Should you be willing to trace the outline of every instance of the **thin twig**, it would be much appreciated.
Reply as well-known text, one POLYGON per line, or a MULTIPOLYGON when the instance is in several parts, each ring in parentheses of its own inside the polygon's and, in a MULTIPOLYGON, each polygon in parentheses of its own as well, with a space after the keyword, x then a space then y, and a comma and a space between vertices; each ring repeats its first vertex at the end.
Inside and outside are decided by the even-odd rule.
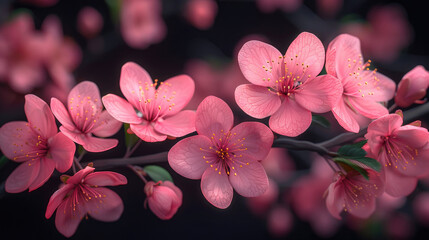
POLYGON ((104 169, 111 168, 116 166, 133 165, 164 162, 167 161, 168 152, 163 152, 159 153, 150 155, 136 157, 124 158, 119 158, 107 159, 97 160, 93 161, 93 166, 98 169, 104 169))

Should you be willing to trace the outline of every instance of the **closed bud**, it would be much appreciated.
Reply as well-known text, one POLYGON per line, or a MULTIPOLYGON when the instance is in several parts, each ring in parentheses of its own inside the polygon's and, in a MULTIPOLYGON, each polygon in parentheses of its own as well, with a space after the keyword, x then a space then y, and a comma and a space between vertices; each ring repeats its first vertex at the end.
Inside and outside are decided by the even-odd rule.
POLYGON ((421 99, 426 95, 426 91, 429 85, 429 73, 423 66, 419 65, 406 74, 404 76, 398 85, 398 89, 395 98, 395 103, 400 107, 407 107, 415 103, 422 103, 421 99))
POLYGON ((182 194, 181 190, 170 181, 159 181, 156 183, 150 180, 145 186, 144 190, 147 197, 145 204, 147 204, 153 213, 158 217, 163 220, 167 220, 172 218, 182 204, 182 194))

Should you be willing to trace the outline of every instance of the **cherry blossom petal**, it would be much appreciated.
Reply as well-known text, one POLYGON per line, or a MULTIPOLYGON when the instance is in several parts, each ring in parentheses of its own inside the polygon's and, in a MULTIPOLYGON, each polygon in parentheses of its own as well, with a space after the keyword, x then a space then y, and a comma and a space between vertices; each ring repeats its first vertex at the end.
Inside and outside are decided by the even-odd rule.
POLYGON ((388 109, 379 103, 362 98, 350 97, 348 99, 355 110, 357 111, 365 117, 373 119, 378 118, 387 114, 388 114, 388 109))
POLYGON ((46 158, 41 158, 39 162, 40 165, 38 174, 31 184, 30 183, 29 190, 30 192, 40 187, 47 181, 48 181, 52 174, 55 168, 55 163, 53 160, 46 158))
POLYGON ((334 217, 338 219, 341 219, 340 214, 343 210, 345 203, 345 197, 342 196, 343 191, 344 193, 343 186, 338 184, 336 183, 338 182, 334 182, 329 185, 327 198, 326 199, 326 206, 330 214, 334 217))
POLYGON ((231 129, 233 124, 234 118, 232 111, 226 103, 222 100, 218 98, 213 96, 209 96, 204 99, 200 104, 197 109, 196 115, 195 126, 198 134, 207 136, 208 137, 212 137, 214 133, 215 135, 220 136, 221 132, 226 132, 231 129))
POLYGON ((93 172, 94 172, 95 169, 91 167, 87 166, 85 168, 79 171, 75 174, 69 178, 68 177, 67 184, 79 184, 81 183, 83 178, 84 178, 89 174, 93 172))
POLYGON ((87 136, 83 145, 82 144, 83 148, 89 152, 101 152, 109 150, 117 146, 118 142, 118 140, 116 139, 108 139, 100 138, 89 136, 87 136))
POLYGON ((63 126, 71 131, 75 131, 76 129, 76 127, 72 119, 71 118, 69 113, 65 107, 62 102, 55 98, 52 98, 51 101, 50 105, 53 113, 58 120, 63 126))
POLYGON ((303 32, 291 43, 284 57, 285 66, 288 72, 290 72, 295 77, 300 76, 300 80, 304 82, 308 79, 316 77, 321 71, 323 67, 325 59, 325 51, 322 43, 313 33, 303 32))
POLYGON ((157 132, 154 128, 152 123, 145 121, 144 120, 142 124, 130 124, 130 129, 141 139, 146 142, 157 142, 164 141, 167 137, 167 135, 157 132))
POLYGON ((124 206, 121 198, 113 191, 107 188, 102 187, 100 188, 92 188, 92 190, 98 194, 101 198, 94 198, 85 203, 88 212, 90 216, 97 220, 101 221, 110 222, 115 221, 119 219, 123 211, 124 206))
MULTIPOLYGON (((368 125, 368 133, 364 136, 369 140, 369 144, 372 141, 376 141, 379 136, 389 136, 404 123, 402 117, 397 114, 388 114, 377 119, 368 125)), ((371 149, 373 148, 371 145, 371 149)))
POLYGON ((112 94, 108 94, 102 98, 103 103, 108 113, 117 120, 122 122, 134 124, 139 124, 142 122, 141 118, 137 116, 136 112, 131 104, 124 99, 116 95, 112 94))
POLYGON ((69 130, 63 126, 60 126, 60 130, 63 134, 76 143, 80 144, 81 145, 85 144, 86 139, 86 135, 80 132, 72 131, 69 130))
POLYGON ((312 119, 311 112, 307 110, 302 107, 295 101, 287 98, 282 104, 277 112, 272 115, 269 121, 269 125, 272 130, 277 133, 283 135, 291 137, 295 137, 307 130, 311 123, 312 119))
POLYGON ((393 130, 392 136, 395 136, 398 141, 400 140, 403 144, 407 145, 413 148, 420 148, 427 144, 427 142, 429 139, 429 134, 427 129, 425 128, 410 125, 406 125, 393 130))
POLYGON ((66 136, 62 133, 58 133, 49 140, 49 151, 50 157, 55 164, 55 168, 60 172, 64 172, 70 169, 73 162, 73 158, 75 153, 76 147, 73 141, 72 141, 66 136))
MULTIPOLYGON (((186 138, 180 141, 172 147, 168 153, 168 161, 171 168, 179 174, 187 178, 194 179, 200 179, 204 172, 209 166, 204 158, 205 155, 208 161, 213 159, 208 159, 212 156, 207 152, 200 149, 209 149, 212 144, 210 140, 204 136, 198 135, 186 138)), ((217 158, 213 155, 212 158, 217 158)))
POLYGON ((345 130, 356 133, 359 132, 359 126, 358 122, 355 118, 356 114, 346 103, 344 98, 338 101, 336 106, 332 109, 332 114, 333 112, 334 116, 338 122, 345 130))
POLYGON ((140 100, 150 99, 154 96, 155 89, 151 78, 147 71, 134 62, 127 62, 122 66, 120 80, 120 88, 125 97, 128 101, 132 105, 140 110, 140 100))
POLYGON ((64 200, 66 196, 70 191, 70 190, 74 189, 75 186, 72 184, 65 184, 64 186, 59 189, 51 196, 46 210, 45 216, 48 220, 50 218, 57 208, 64 200))
POLYGON ((155 130, 163 134, 175 137, 181 137, 195 131, 195 121, 196 115, 195 111, 185 110, 165 119, 159 119, 155 122, 154 127, 155 130))
POLYGON ((159 104, 163 109, 167 109, 172 108, 164 116, 166 117, 174 115, 178 113, 188 104, 192 97, 194 93, 195 89, 195 84, 191 77, 187 75, 177 75, 179 76, 172 77, 161 83, 156 92, 159 93, 158 102, 162 102, 159 104))
POLYGON ((220 174, 212 168, 207 168, 204 172, 201 179, 201 189, 204 196, 210 203, 216 207, 223 209, 227 208, 231 203, 233 196, 233 189, 229 181, 228 176, 225 172, 223 168, 220 169, 220 174))
POLYGON ((74 87, 70 92, 68 98, 68 107, 70 115, 73 121, 78 129, 84 132, 89 131, 93 124, 94 118, 100 114, 102 110, 102 103, 100 97, 99 89, 95 83, 87 81, 83 81, 74 87))
POLYGON ((7 179, 5 184, 5 188, 6 192, 11 193, 18 193, 23 191, 26 190, 37 177, 39 172, 40 166, 39 158, 35 160, 32 160, 25 162, 21 164, 11 173, 7 179))
POLYGON ((326 68, 328 73, 338 77, 345 85, 345 81, 349 77, 349 73, 355 71, 358 67, 362 67, 363 63, 363 58, 361 53, 361 49, 360 42, 358 38, 348 34, 341 34, 331 41, 328 47, 327 52, 326 68), (333 74, 335 71, 336 75, 333 74))
POLYGON ((173 190, 176 195, 180 201, 177 202, 180 207, 182 204, 183 194, 181 190, 173 183, 169 181, 164 181, 163 184, 163 186, 169 187, 172 191, 173 190))
POLYGON ((148 199, 148 203, 149 207, 155 215, 164 220, 171 219, 176 212, 178 208, 178 204, 180 201, 178 197, 175 192, 170 187, 162 186, 157 186, 153 188, 153 193, 148 199))
POLYGON ((103 111, 99 116, 99 117, 96 121, 91 130, 92 131, 90 132, 99 137, 109 137, 115 134, 119 131, 122 126, 122 122, 119 121, 110 115, 108 111, 103 111))
MULTIPOLYGON (((361 82, 362 84, 361 90, 365 97, 373 101, 382 102, 388 101, 393 98, 396 89, 396 85, 394 81, 386 76, 380 73, 371 71, 367 78, 363 78, 361 82), (364 83, 367 82, 368 84, 364 83)), ((365 75, 363 72, 361 75, 365 75)), ((364 72, 370 72, 369 71, 364 72)))
POLYGON ((400 197, 407 196, 412 193, 415 189, 417 185, 418 179, 415 177, 408 177, 398 173, 391 167, 385 167, 385 192, 390 195, 394 197, 400 197))
MULTIPOLYGON (((34 158, 33 154, 27 156, 28 153, 33 153, 39 150, 37 146, 38 139, 36 133, 32 131, 32 130, 27 122, 17 121, 5 123, 0 129, 0 146, 1 150, 6 157, 16 162, 22 162, 30 160, 34 158), (22 144, 26 142, 28 144, 22 144)), ((41 153, 45 151, 40 151, 41 153)))
POLYGON ((239 148, 247 150, 243 151, 238 152, 243 155, 244 161, 253 161, 258 160, 260 161, 266 158, 271 149, 274 137, 272 131, 265 125, 261 123, 257 122, 243 122, 236 126, 231 130, 232 135, 229 141, 231 150, 232 151, 234 143, 239 143, 243 145, 239 148))
POLYGON ((268 91, 267 87, 259 86, 251 84, 244 84, 237 87, 235 91, 235 99, 239 107, 247 114, 255 118, 264 118, 271 115, 277 111, 281 105, 281 101, 278 95, 269 91, 268 91))
POLYGON ((322 75, 308 80, 302 84, 295 94, 295 98, 298 103, 309 111, 317 113, 322 113, 330 111, 337 103, 340 99, 342 95, 343 91, 343 87, 340 81, 334 77, 327 75, 322 75))
MULTIPOLYGON (((83 204, 76 204, 75 208, 73 208, 72 197, 69 197, 63 201, 58 207, 56 212, 55 223, 57 230, 62 234, 67 237, 71 237, 75 233, 80 222, 83 218, 87 212, 85 210, 83 204)), ((83 201, 83 199, 79 199, 83 201)), ((73 190, 76 191, 78 190, 73 190)), ((71 193, 74 194, 76 193, 71 193)))
POLYGON ((55 119, 48 105, 43 100, 36 96, 28 93, 25 97, 25 103, 24 107, 25 111, 28 121, 33 129, 40 134, 43 138, 47 139, 52 136, 56 134, 58 130, 56 124, 55 119))
POLYGON ((127 178, 121 174, 115 172, 107 171, 104 171, 100 172, 93 172, 88 174, 85 178, 85 183, 91 185, 100 187, 105 186, 114 186, 127 184, 127 178))
POLYGON ((283 68, 283 56, 277 49, 270 45, 256 40, 252 40, 245 43, 240 50, 237 57, 238 61, 241 71, 247 80, 256 85, 263 86, 270 86, 274 85, 276 80, 280 79, 284 75, 283 68))
POLYGON ((268 188, 268 178, 266 174, 265 170, 262 165, 258 162, 251 162, 242 166, 241 168, 239 164, 235 164, 235 169, 231 169, 231 172, 229 176, 229 180, 231 184, 237 193, 245 197, 254 197, 262 195, 268 188))

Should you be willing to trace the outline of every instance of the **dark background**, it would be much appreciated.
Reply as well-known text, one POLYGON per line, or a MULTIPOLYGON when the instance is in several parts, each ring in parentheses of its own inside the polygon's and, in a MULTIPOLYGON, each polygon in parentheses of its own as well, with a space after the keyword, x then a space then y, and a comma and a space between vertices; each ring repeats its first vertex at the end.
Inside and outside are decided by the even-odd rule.
MULTIPOLYGON (((404 7, 414 31, 414 40, 408 48, 403 50, 401 57, 389 64, 376 64, 380 71, 398 82, 405 73, 419 63, 429 69, 429 38, 427 32, 429 19, 421 1, 346 1, 335 19, 314 21, 315 1, 304 1, 304 6, 294 13, 289 14, 279 11, 268 14, 262 13, 253 1, 218 1, 219 10, 214 25, 207 31, 198 30, 185 21, 181 14, 184 1, 163 1, 163 17, 168 29, 167 37, 160 43, 143 50, 132 49, 123 42, 119 30, 110 17, 108 8, 104 1, 98 0, 86 1, 80 0, 70 1, 62 0, 56 5, 45 9, 18 3, 2 2, 2 10, 9 9, 27 8, 31 10, 38 29, 45 17, 51 14, 57 14, 62 22, 65 35, 70 36, 78 42, 83 52, 83 61, 74 74, 77 81, 88 80, 98 84, 102 96, 111 93, 122 95, 119 89, 120 68, 126 61, 134 61, 146 68, 153 78, 165 79, 182 73, 187 60, 195 58, 207 59, 213 57, 232 61, 234 48, 239 40, 248 34, 264 34, 281 52, 285 51, 292 40, 302 31, 314 32, 325 45, 338 33, 338 22, 347 15, 356 14, 364 19, 369 9, 375 5, 396 2, 404 7), (84 39, 76 30, 76 17, 79 10, 86 5, 93 6, 103 14, 104 26, 100 37, 103 39, 102 51, 97 53, 89 51, 90 42, 84 39)), ((99 222, 90 218, 82 221, 72 239, 244 239, 267 239, 272 238, 266 227, 266 220, 253 215, 247 207, 244 198, 236 194, 230 207, 225 210, 218 209, 209 204, 201 194, 200 181, 186 179, 175 174, 165 162, 162 166, 169 170, 178 186, 182 189, 184 195, 183 204, 172 220, 166 221, 160 220, 149 210, 144 208, 143 184, 128 168, 115 168, 114 170, 127 176, 129 185, 110 188, 121 196, 124 202, 125 210, 119 221, 112 223, 99 222)), ((7 194, 1 188, 0 201, 0 239, 61 239, 65 238, 55 229, 54 217, 46 221, 44 215, 49 198, 59 184, 59 174, 56 174, 42 187, 31 193, 7 194)), ((0 125, 10 121, 25 120, 23 108, 23 96, 18 95, 11 105, 1 105, 0 125)), ((311 239, 318 238, 308 224, 294 217, 294 226, 287 238, 294 239, 311 239)), ((176 141, 168 141, 164 143, 142 144, 134 156, 144 155, 168 150, 176 141)), ((120 145, 113 150, 98 154, 86 154, 84 161, 106 158, 121 157, 124 153, 124 143, 120 139, 120 145)), ((343 226, 333 239, 363 239, 368 238, 343 226)), ((17 164, 10 162, 0 170, 1 187, 4 188, 4 181, 17 164)), ((317 128, 313 128, 302 137, 316 142, 324 139, 317 128)), ((427 239, 429 230, 417 224, 415 238, 427 239)), ((300 166, 299 159, 307 153, 291 153, 297 157, 298 168, 306 166, 300 166)), ((122 130, 115 137, 123 140, 122 130)), ((402 211, 410 211, 408 204, 402 211)), ((236 114, 244 115, 237 110, 236 114)), ((388 238, 378 235, 379 238, 388 238)))

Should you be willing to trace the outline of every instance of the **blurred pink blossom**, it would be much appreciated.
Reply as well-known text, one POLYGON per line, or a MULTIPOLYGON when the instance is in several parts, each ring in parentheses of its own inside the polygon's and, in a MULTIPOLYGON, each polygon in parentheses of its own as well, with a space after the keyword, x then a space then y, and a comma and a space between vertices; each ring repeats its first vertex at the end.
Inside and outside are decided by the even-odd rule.
POLYGON ((270 179, 269 180, 269 185, 267 191, 261 195, 256 197, 247 198, 247 203, 251 211, 256 215, 262 216, 262 215, 266 214, 272 205, 276 202, 279 195, 279 188, 277 184, 274 180, 270 179))
POLYGON ((144 190, 147 197, 145 201, 145 205, 147 203, 152 212, 158 217, 163 220, 167 220, 172 218, 176 213, 178 209, 182 204, 182 191, 170 181, 158 182, 149 181, 145 186, 144 190))
POLYGON ((288 209, 282 206, 275 206, 269 213, 267 221, 269 233, 270 232, 273 236, 278 237, 282 237, 288 234, 291 230, 292 229, 294 220, 293 221, 293 216, 288 209))
POLYGON ((0 29, 0 82, 5 82, 7 81, 13 90, 19 93, 29 93, 36 87, 40 86, 44 83, 45 77, 43 67, 43 60, 37 49, 42 49, 42 42, 39 41, 35 34, 34 24, 32 18, 29 14, 22 13, 15 17, 10 21, 2 25, 0 29))
POLYGON ((142 49, 147 48, 149 45, 160 42, 166 36, 166 26, 161 16, 162 10, 161 1, 157 0, 123 0, 121 3, 120 17, 121 25, 121 32, 125 42, 131 47, 142 49))
POLYGON ((317 0, 316 3, 318 8, 318 12, 324 17, 329 18, 333 18, 341 9, 343 5, 343 1, 345 0, 317 0))
POLYGON ((386 226, 386 234, 388 237, 388 239, 397 240, 402 240, 413 239, 413 237, 415 233, 415 224, 413 223, 411 217, 403 213, 397 212, 399 213, 394 213, 392 216, 387 219, 386 226))
POLYGON ((413 211, 416 218, 421 224, 425 226, 429 226, 429 193, 427 192, 422 192, 417 195, 414 199, 412 205, 413 203, 413 211))
POLYGON ((100 97, 99 89, 95 83, 87 81, 84 81, 75 86, 68 95, 67 108, 56 98, 51 98, 51 107, 54 114, 58 120, 62 125, 60 129, 66 136, 75 142, 83 146, 84 149, 90 152, 99 152, 106 151, 117 146, 119 140, 115 139, 98 138, 101 137, 109 137, 117 133, 122 126, 122 123, 113 118, 107 111, 103 111, 103 106, 100 97), (99 137, 92 137, 93 134, 99 137))
POLYGON ((29 191, 33 191, 43 185, 50 177, 55 169, 61 172, 65 172, 71 167, 75 151, 75 144, 61 133, 56 133, 58 132, 55 119, 48 105, 42 100, 34 95, 29 94, 25 96, 25 112, 28 122, 20 121, 16 121, 7 123, 0 128, 0 148, 4 155, 13 161, 21 163, 6 180, 5 187, 6 191, 10 193, 16 193, 21 192, 29 188, 29 191))
POLYGON ((217 14, 218 7, 216 1, 212 0, 187 0, 184 13, 185 18, 195 27, 202 30, 205 30, 209 28, 213 25, 215 18, 217 14))
POLYGON ((269 177, 270 177, 277 181, 282 182, 286 181, 294 173, 295 167, 293 160, 289 155, 285 148, 272 148, 271 149, 267 157, 263 160, 261 162, 265 169, 269 177))
POLYGON ((79 31, 84 37, 88 38, 92 38, 94 37, 102 30, 104 22, 103 23, 103 18, 99 12, 95 8, 91 7, 84 7, 79 11, 77 19, 77 27, 79 31))
POLYGON ((390 62, 396 59, 399 55, 400 51, 408 46, 411 42, 413 38, 413 34, 412 27, 408 21, 405 10, 399 5, 391 4, 389 5, 375 7, 369 11, 368 16, 367 14, 368 23, 354 22, 345 24, 342 28, 342 32, 351 34, 359 37, 362 43, 362 49, 365 55, 375 60, 383 62, 390 62))
POLYGON ((398 85, 398 89, 395 98, 395 103, 400 107, 407 107, 415 103, 422 103, 426 102, 420 99, 426 96, 426 92, 429 85, 429 73, 423 66, 419 65, 414 68, 406 74, 404 76, 398 85))
POLYGON ((241 195, 245 197, 254 197, 262 195, 268 188, 268 178, 260 161, 266 157, 273 142, 273 134, 268 127, 258 122, 245 122, 233 127, 234 117, 233 113, 227 104, 217 97, 210 96, 201 102, 197 110, 195 123, 195 127, 199 135, 189 137, 180 141, 169 150, 168 161, 172 169, 184 177, 192 179, 201 179, 201 189, 205 198, 216 207, 224 209, 230 205, 233 197, 233 188, 241 195))
POLYGON ((123 211, 124 206, 121 198, 113 191, 104 186, 114 186, 127 184, 127 180, 125 176, 117 173, 108 171, 94 172, 94 168, 88 166, 78 172, 73 176, 63 176, 65 185, 64 183, 51 197, 46 210, 45 216, 48 220, 56 210, 55 224, 58 231, 66 237, 71 237, 75 232, 81 220, 88 215, 97 220, 107 222, 115 221, 119 219, 123 211))

